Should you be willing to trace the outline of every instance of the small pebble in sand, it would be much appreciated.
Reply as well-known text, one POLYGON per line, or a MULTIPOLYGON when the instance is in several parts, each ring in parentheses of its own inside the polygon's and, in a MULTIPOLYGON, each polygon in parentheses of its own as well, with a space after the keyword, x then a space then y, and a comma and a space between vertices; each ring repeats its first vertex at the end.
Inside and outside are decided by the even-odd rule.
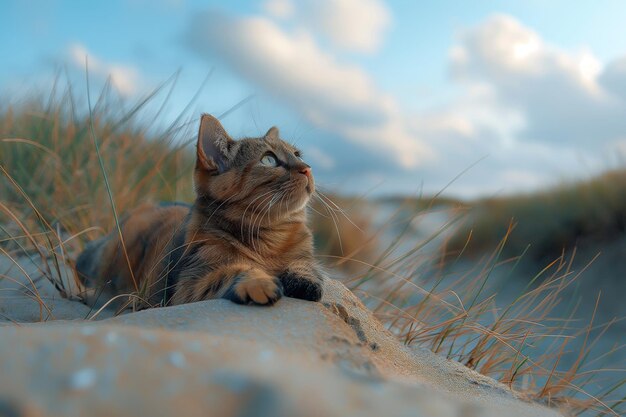
POLYGON ((105 343, 108 345, 113 345, 118 339, 118 334, 115 332, 108 332, 105 337, 105 343))
POLYGON ((189 343, 188 343, 187 347, 190 351, 195 352, 200 352, 203 350, 203 346, 201 342, 197 340, 194 340, 189 343))
POLYGON ((69 386, 72 390, 81 391, 91 388, 95 384, 96 380, 96 371, 91 368, 84 368, 72 374, 69 382, 69 386))
POLYGON ((270 361, 273 357, 274 355, 272 351, 270 350, 261 350, 263 351, 259 352, 259 362, 266 362, 270 361))
POLYGON ((186 362, 185 356, 180 352, 175 351, 170 353, 168 358, 170 363, 174 366, 178 368, 181 368, 185 366, 186 362))
POLYGON ((142 338, 143 339, 148 342, 154 343, 157 342, 158 339, 156 335, 150 332, 144 331, 143 330, 140 334, 142 338))
POLYGON ((89 326, 91 327, 83 327, 81 330, 81 334, 85 336, 90 336, 95 334, 96 333, 96 329, 97 328, 89 326))

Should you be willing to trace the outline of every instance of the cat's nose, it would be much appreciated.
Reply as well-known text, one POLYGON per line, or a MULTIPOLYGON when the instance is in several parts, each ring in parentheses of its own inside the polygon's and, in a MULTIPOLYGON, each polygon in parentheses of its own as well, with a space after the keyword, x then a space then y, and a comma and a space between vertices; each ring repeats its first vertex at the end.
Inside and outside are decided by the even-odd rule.
POLYGON ((309 178, 311 177, 312 173, 312 171, 310 167, 306 166, 298 170, 298 172, 305 175, 309 178))

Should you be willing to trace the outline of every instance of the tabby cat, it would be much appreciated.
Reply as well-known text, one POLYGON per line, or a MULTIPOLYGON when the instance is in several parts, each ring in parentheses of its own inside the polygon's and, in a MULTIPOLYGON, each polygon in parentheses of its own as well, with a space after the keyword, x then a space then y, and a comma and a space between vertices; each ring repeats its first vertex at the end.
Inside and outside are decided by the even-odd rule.
POLYGON ((181 203, 145 204, 131 211, 120 223, 121 231, 115 230, 105 237, 89 243, 77 260, 76 271, 88 290, 87 303, 96 304, 123 294, 139 294, 145 306, 160 306, 180 304, 215 298, 224 298, 240 304, 272 305, 283 295, 318 302, 322 295, 323 276, 313 257, 312 235, 306 223, 306 207, 314 190, 314 181, 310 166, 303 161, 299 150, 279 138, 279 130, 274 126, 262 137, 233 140, 214 116, 206 114, 201 117, 197 146, 197 156, 194 174, 196 201, 190 206, 181 203))

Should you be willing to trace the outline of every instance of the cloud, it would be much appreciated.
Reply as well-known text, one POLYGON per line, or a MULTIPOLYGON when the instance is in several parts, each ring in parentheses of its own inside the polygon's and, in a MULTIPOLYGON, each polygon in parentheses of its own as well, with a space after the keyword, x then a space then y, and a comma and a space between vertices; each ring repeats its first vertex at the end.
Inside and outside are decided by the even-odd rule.
POLYGON ((509 133, 520 139, 591 148, 599 142, 607 142, 623 136, 626 129, 626 61, 622 59, 605 66, 589 51, 568 52, 546 43, 539 35, 510 16, 496 15, 481 24, 462 33, 458 45, 451 50, 451 72, 453 79, 469 85, 482 85, 491 91, 499 106, 517 114, 522 121, 509 133))
POLYGON ((268 0, 263 5, 266 12, 275 17, 281 19, 285 19, 292 18, 294 14, 295 10, 294 3, 290 0, 268 0))
MULTIPOLYGON (((495 15, 478 25, 462 31, 450 51, 449 72, 452 80, 461 87, 458 96, 439 109, 423 111, 413 117, 413 132, 428 143, 440 157, 442 163, 412 171, 426 180, 426 190, 438 191, 465 168, 486 157, 468 172, 463 174, 448 190, 453 194, 468 197, 479 195, 526 191, 557 184, 564 180, 587 178, 609 168, 612 163, 618 163, 626 146, 626 56, 603 64, 590 50, 568 51, 549 44, 537 33, 509 16, 495 15)), ((395 173, 386 176, 391 187, 407 188, 409 184, 398 184, 400 176, 395 173)))
POLYGON ((599 84, 608 91, 610 91, 622 100, 626 100, 626 55, 609 63, 599 77, 599 84))
POLYGON ((88 59, 90 75, 105 78, 110 78, 111 84, 122 96, 130 96, 137 92, 139 84, 139 75, 137 70, 133 67, 125 65, 109 63, 103 61, 90 52, 83 46, 79 44, 73 44, 68 49, 69 58, 71 63, 76 67, 84 70, 86 56, 88 59))
MULTIPOLYGON (((187 41, 195 51, 206 58, 222 60, 239 76, 278 99, 280 103, 300 114, 320 133, 308 155, 332 179, 347 173, 346 187, 367 190, 375 179, 387 181, 382 188, 387 192, 416 190, 423 179, 426 192, 438 191, 463 170, 486 156, 484 160, 448 188, 453 194, 467 196, 530 190, 570 178, 582 178, 607 168, 606 155, 626 147, 626 56, 604 64, 588 49, 569 51, 549 44, 536 32, 509 16, 495 15, 478 25, 461 31, 451 49, 448 68, 451 81, 461 86, 456 97, 439 108, 409 113, 395 98, 378 88, 372 76, 361 67, 347 61, 340 42, 305 13, 307 1, 273 0, 264 6, 270 17, 231 17, 209 12, 196 16, 189 26, 187 41)), ((382 39, 382 29, 375 38, 382 39)))
POLYGON ((385 33, 391 22, 391 14, 383 2, 376 0, 302 0, 295 2, 291 0, 270 0, 265 4, 265 8, 273 17, 284 18, 298 17, 298 23, 315 33, 321 34, 331 41, 336 47, 358 52, 371 53, 379 49, 383 41, 385 33))
MULTIPOLYGON (((488 194, 526 191, 556 184, 564 180, 586 178, 610 167, 624 153, 626 136, 626 56, 604 64, 589 50, 567 51, 549 44, 540 35, 509 16, 495 15, 476 26, 463 30, 450 51, 449 72, 452 80, 461 87, 458 95, 442 107, 420 112, 413 117, 413 132, 428 143, 440 157, 441 163, 403 174, 410 178, 425 178, 427 191, 438 191, 458 174, 477 161, 482 160, 448 189, 454 194, 469 197, 488 194)), ((410 182, 401 185, 398 173, 387 174, 388 187, 407 188, 410 182)))
POLYGON ((433 158, 432 150, 418 138, 411 128, 408 120, 392 97, 377 89, 373 79, 360 67, 343 62, 324 50, 309 31, 298 29, 286 31, 273 21, 263 17, 237 18, 212 12, 205 12, 194 17, 190 24, 187 39, 190 46, 201 55, 210 59, 216 56, 223 60, 238 74, 301 113, 316 127, 338 133, 349 140, 375 151, 393 157, 401 166, 412 167, 433 158))

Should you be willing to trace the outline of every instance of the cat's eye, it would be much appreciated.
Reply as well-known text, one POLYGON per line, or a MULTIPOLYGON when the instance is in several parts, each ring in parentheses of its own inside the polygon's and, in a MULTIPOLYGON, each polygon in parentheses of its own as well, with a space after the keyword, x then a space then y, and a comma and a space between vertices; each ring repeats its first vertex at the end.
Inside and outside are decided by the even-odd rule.
POLYGON ((277 167, 278 165, 278 161, 275 155, 268 153, 261 158, 260 163, 265 166, 272 167, 277 167))
POLYGON ((297 150, 294 154, 298 159, 302 161, 303 159, 301 153, 298 151, 297 150))

